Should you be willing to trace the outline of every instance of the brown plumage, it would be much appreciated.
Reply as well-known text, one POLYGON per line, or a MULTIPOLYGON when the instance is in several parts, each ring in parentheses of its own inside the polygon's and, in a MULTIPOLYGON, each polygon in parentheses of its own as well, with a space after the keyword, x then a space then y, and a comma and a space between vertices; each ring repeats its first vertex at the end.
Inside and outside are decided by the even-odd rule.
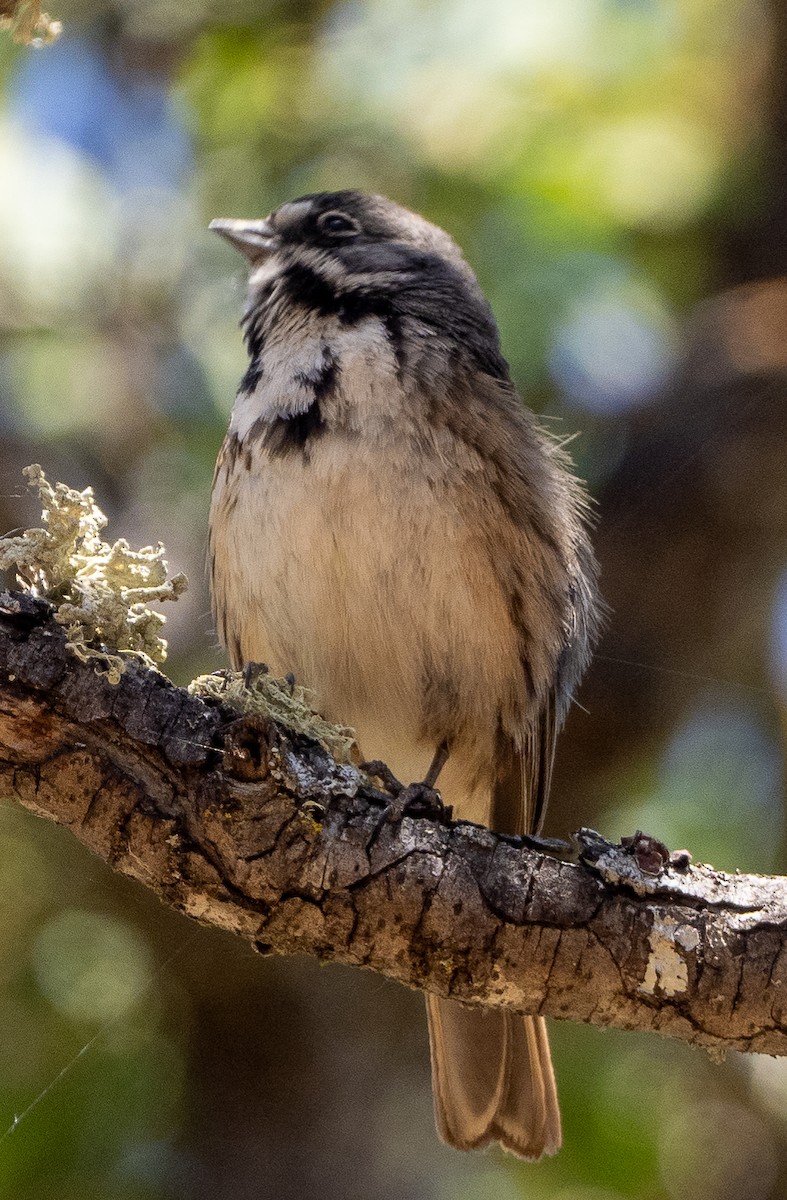
MULTIPOLYGON (((512 833, 539 829, 548 796, 555 737, 590 650, 595 630, 595 566, 587 538, 585 498, 562 451, 542 433, 513 390, 490 309, 458 248, 444 232, 383 198, 347 192, 306 197, 283 206, 264 221, 214 223, 252 262, 245 326, 250 359, 216 469, 211 515, 210 559, 216 623, 235 667, 260 660, 314 688, 325 717, 354 726, 364 756, 384 760, 404 782, 423 780, 438 745, 450 749, 438 786, 457 816, 512 833)), ((560 1118, 544 1020, 475 1009, 429 995, 427 999, 437 1128, 447 1142, 465 1150, 494 1140, 526 1159, 555 1152, 560 1143, 560 1118)))

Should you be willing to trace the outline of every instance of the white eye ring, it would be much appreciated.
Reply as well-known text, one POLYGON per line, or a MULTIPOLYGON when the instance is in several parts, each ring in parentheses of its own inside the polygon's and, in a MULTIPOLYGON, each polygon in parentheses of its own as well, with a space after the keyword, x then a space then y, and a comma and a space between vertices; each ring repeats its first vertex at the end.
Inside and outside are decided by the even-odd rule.
POLYGON ((360 232, 360 226, 356 220, 345 213, 338 210, 330 210, 318 216, 317 223, 319 230, 335 236, 344 237, 356 236, 360 232))

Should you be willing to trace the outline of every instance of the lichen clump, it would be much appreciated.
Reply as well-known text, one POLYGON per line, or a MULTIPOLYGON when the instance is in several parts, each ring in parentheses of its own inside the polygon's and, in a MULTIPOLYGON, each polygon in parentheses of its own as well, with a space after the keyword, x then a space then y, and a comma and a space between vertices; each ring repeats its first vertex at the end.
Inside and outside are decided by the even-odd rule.
POLYGON ((219 700, 245 714, 262 714, 295 732, 304 734, 322 744, 338 763, 354 762, 355 736, 353 729, 328 722, 314 708, 315 695, 311 690, 286 679, 279 679, 270 674, 263 665, 240 672, 223 671, 198 677, 190 683, 188 689, 191 694, 219 700))
POLYGON ((40 0, 0 0, 0 30, 8 30, 13 40, 20 44, 31 45, 36 47, 54 42, 62 32, 62 23, 51 18, 48 13, 41 11, 40 0))
POLYGON ((110 681, 117 684, 124 669, 124 658, 133 657, 152 667, 166 660, 166 641, 158 635, 166 619, 147 605, 177 599, 187 588, 187 579, 181 572, 169 578, 162 544, 132 550, 125 538, 109 544, 100 535, 108 520, 96 504, 91 487, 80 492, 61 483, 50 484, 39 464, 22 471, 42 501, 42 528, 29 529, 20 535, 0 538, 0 570, 15 568, 19 587, 49 601, 55 609, 55 620, 66 628, 67 648, 83 661, 101 660, 110 681))

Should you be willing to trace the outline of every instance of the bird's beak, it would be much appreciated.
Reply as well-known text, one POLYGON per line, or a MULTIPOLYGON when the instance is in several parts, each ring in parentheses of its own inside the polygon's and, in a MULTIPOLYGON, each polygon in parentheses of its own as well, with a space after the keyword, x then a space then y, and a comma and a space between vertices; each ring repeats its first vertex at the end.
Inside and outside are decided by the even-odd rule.
POLYGON ((237 249, 253 262, 274 252, 278 243, 274 229, 268 219, 251 220, 222 218, 212 220, 209 226, 210 230, 215 231, 225 238, 237 249))

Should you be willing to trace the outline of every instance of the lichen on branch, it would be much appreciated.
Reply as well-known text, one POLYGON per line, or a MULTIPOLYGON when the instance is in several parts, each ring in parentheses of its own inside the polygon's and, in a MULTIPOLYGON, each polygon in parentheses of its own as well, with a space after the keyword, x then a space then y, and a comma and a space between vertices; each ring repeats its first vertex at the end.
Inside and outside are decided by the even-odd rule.
POLYGON ((167 643, 159 634, 166 618, 148 605, 178 598, 187 588, 187 578, 180 572, 169 579, 163 544, 133 549, 124 538, 108 544, 100 535, 108 520, 95 501, 92 487, 80 492, 62 483, 50 484, 38 463, 23 469, 30 488, 38 492, 42 505, 42 526, 0 539, 0 570, 14 569, 19 588, 52 604, 56 621, 66 628, 68 649, 83 661, 100 659, 111 682, 117 683, 123 671, 124 657, 135 657, 150 667, 165 662, 167 643))
POLYGON ((294 678, 280 679, 272 675, 264 664, 254 664, 251 669, 244 672, 222 671, 198 677, 189 684, 188 692, 196 697, 216 699, 245 715, 266 716, 296 733, 305 735, 321 743, 338 763, 348 763, 354 760, 353 750, 357 750, 354 731, 348 727, 331 723, 321 716, 315 708, 315 692, 294 682, 294 678))

